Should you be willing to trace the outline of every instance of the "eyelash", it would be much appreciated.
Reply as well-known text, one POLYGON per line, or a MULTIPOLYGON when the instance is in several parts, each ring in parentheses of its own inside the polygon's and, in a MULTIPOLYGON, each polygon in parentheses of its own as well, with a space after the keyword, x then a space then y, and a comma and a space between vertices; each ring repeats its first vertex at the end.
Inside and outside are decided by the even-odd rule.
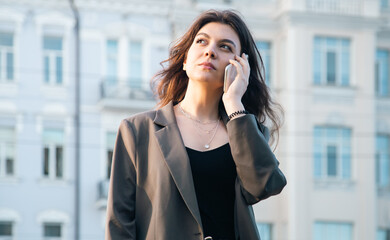
MULTIPOLYGON (((225 44, 223 44, 220 46, 229 51, 232 51, 232 48, 229 46, 225 44), (226 47, 226 48, 223 47, 227 46, 226 47)), ((202 41, 207 41, 205 39, 199 38, 201 39, 197 39, 196 42, 196 43, 200 43, 202 41)))
POLYGON ((231 47, 227 45, 223 45, 221 46, 226 46, 227 48, 226 49, 230 51, 232 51, 231 47))
POLYGON ((201 43, 199 42, 204 41, 206 40, 199 38, 201 39, 197 39, 196 42, 197 43, 201 43))

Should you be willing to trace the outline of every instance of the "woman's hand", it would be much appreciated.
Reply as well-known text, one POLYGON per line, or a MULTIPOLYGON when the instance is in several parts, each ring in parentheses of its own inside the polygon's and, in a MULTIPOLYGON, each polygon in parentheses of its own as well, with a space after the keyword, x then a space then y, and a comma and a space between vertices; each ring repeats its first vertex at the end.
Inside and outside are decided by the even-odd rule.
POLYGON ((229 115, 234 112, 240 110, 244 110, 244 107, 241 101, 242 98, 247 89, 248 84, 249 82, 250 68, 247 55, 243 53, 241 58, 236 55, 234 59, 228 60, 236 69, 237 75, 232 83, 228 86, 228 90, 223 94, 222 98, 227 114, 229 115))

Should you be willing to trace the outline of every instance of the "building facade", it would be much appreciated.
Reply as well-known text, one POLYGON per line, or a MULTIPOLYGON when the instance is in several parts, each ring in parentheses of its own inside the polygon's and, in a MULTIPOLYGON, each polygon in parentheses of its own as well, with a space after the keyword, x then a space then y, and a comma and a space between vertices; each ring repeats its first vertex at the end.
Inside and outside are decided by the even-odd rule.
POLYGON ((75 0, 80 16, 80 101, 77 100, 75 20, 68 0, 50 0, 0 0, 0 239, 104 239, 105 211, 111 160, 116 131, 122 119, 136 113, 155 108, 156 101, 150 89, 150 80, 161 67, 160 62, 168 57, 168 46, 186 30, 200 12, 209 9, 236 9, 244 16, 265 62, 266 80, 275 99, 282 104, 285 112, 284 123, 275 153, 288 180, 288 185, 281 194, 256 204, 254 208, 257 222, 263 240, 343 240, 390 239, 390 5, 389 0, 210 0, 111 1, 75 0), (74 119, 80 114, 80 133, 74 119), (75 189, 78 181, 79 195, 75 189), (79 148, 79 163, 76 158, 79 148))

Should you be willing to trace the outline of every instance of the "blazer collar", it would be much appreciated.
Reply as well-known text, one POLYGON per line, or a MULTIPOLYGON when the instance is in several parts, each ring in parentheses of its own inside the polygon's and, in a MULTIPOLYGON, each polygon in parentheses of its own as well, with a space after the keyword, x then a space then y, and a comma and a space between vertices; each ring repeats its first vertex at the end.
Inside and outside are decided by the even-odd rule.
POLYGON ((155 123, 162 126, 166 126, 172 124, 176 124, 176 120, 173 108, 173 103, 172 101, 168 103, 168 104, 161 108, 156 111, 156 114, 154 120, 155 123))
POLYGON ((155 134, 157 140, 162 154, 172 177, 183 199, 189 210, 200 226, 202 226, 201 219, 196 196, 192 175, 190 163, 179 129, 177 125, 173 109, 173 103, 171 102, 157 111, 154 120, 155 124, 162 126, 162 128, 157 130, 155 134))

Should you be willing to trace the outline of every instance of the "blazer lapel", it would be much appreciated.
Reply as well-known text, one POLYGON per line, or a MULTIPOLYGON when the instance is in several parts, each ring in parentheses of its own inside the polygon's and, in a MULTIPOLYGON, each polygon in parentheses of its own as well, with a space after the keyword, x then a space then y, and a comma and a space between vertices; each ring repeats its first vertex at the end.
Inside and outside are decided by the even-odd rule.
POLYGON ((176 185, 186 205, 200 226, 202 226, 201 219, 196 197, 195 191, 189 159, 177 124, 173 109, 173 103, 171 102, 157 111, 154 121, 155 123, 163 127, 156 131, 155 134, 160 148, 166 162, 169 170, 176 185))

